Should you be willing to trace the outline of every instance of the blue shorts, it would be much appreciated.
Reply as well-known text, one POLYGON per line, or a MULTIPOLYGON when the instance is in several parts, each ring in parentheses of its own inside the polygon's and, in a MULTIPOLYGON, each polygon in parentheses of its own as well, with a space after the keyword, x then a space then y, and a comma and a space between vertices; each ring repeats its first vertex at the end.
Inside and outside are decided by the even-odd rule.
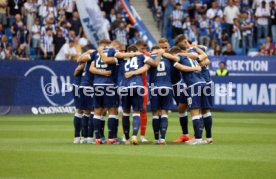
POLYGON ((151 98, 150 96, 151 108, 152 112, 159 110, 168 110, 172 109, 173 103, 173 90, 168 88, 156 88, 151 91, 151 98), (165 94, 167 95, 164 95, 165 94))
POLYGON ((80 91, 81 91, 79 87, 75 85, 72 85, 72 89, 73 87, 72 92, 72 93, 74 101, 75 108, 77 109, 81 109, 82 108, 81 104, 80 91))
POLYGON ((81 105, 80 109, 87 110, 92 110, 94 108, 93 101, 93 88, 91 87, 81 87, 79 88, 80 98, 81 105))
POLYGON ((113 85, 95 85, 94 88, 94 108, 107 108, 118 107, 119 105, 119 97, 117 91, 117 87, 116 87, 113 85))
POLYGON ((187 100, 189 108, 192 109, 197 109, 197 108, 201 109, 202 107, 203 102, 206 101, 206 96, 204 94, 203 90, 206 86, 206 84, 204 83, 200 84, 198 84, 191 87, 189 87, 187 88, 187 92, 189 96, 187 100))
POLYGON ((213 105, 213 98, 215 93, 214 88, 214 83, 212 82, 208 84, 206 84, 204 91, 206 91, 206 93, 204 93, 205 97, 203 98, 202 105, 202 107, 201 105, 202 109, 211 109, 213 105))
POLYGON ((178 105, 179 103, 186 104, 187 104, 187 100, 188 96, 186 95, 185 94, 183 90, 187 89, 185 88, 183 84, 180 83, 173 86, 173 97, 177 104, 178 105))
POLYGON ((124 111, 130 111, 132 106, 132 109, 135 111, 142 111, 143 107, 143 102, 144 96, 140 94, 144 94, 144 89, 142 88, 126 88, 121 90, 122 102, 122 107, 124 111), (139 93, 138 91, 139 89, 139 93))

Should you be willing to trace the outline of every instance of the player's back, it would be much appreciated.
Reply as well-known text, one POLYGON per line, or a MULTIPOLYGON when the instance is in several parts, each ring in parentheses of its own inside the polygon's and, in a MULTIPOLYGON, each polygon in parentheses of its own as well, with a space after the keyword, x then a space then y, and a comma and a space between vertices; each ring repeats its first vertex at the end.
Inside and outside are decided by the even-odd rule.
POLYGON ((91 64, 97 53, 95 50, 94 52, 90 54, 90 60, 85 63, 85 66, 83 71, 81 75, 81 79, 80 86, 93 86, 94 75, 89 71, 91 64))
MULTIPOLYGON (((146 59, 144 55, 138 55, 140 56, 130 57, 132 58, 127 58, 123 60, 123 63, 119 64, 124 67, 120 69, 124 70, 123 71, 123 74, 127 72, 135 71, 140 68, 144 66, 145 62, 146 59)), ((143 87, 142 74, 139 75, 135 75, 129 78, 125 78, 124 75, 122 81, 122 86, 125 87, 143 87)))
MULTIPOLYGON (((188 87, 192 86, 193 85, 201 83, 205 83, 205 81, 203 77, 202 76, 201 72, 182 72, 182 76, 184 80, 184 81, 188 87)), ((181 63, 183 65, 191 67, 199 66, 198 62, 187 57, 181 56, 180 64, 181 63)))
MULTIPOLYGON (((172 71, 172 65, 171 61, 163 57, 161 57, 159 65, 156 68, 152 67, 151 66, 150 73, 150 85, 154 85, 154 87, 172 87, 172 81, 171 77, 172 71)), ((157 55, 155 54, 154 54, 150 57, 153 59, 155 59, 157 55)), ((179 82, 181 79, 180 77, 179 82)), ((179 74, 180 76, 180 73, 179 74)))
MULTIPOLYGON (((206 83, 210 83, 212 81, 211 78, 209 70, 207 66, 203 66, 201 72, 202 77, 205 79, 206 83)), ((198 46, 198 48, 200 48, 205 54, 206 52, 206 48, 202 47, 203 46, 198 46)))
MULTIPOLYGON (((104 76, 95 74, 94 77, 94 85, 112 85, 116 84, 116 77, 114 76, 117 76, 116 64, 105 64, 101 58, 100 57, 99 53, 97 51, 97 54, 93 62, 96 68, 100 70, 107 71, 112 71, 112 75, 108 76, 104 76)), ((102 52, 108 57, 114 57, 117 52, 114 48, 107 48, 102 52)))

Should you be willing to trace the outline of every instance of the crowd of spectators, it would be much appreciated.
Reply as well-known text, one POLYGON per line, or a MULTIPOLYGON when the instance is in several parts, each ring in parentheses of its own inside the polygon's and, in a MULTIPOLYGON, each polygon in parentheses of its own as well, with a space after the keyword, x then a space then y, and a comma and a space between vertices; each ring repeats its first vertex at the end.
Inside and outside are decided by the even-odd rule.
MULTIPOLYGON (((242 55, 246 54, 261 55, 275 55, 276 31, 276 15, 275 0, 216 0, 148 0, 149 6, 152 10, 161 34, 172 41, 175 36, 179 34, 184 34, 191 41, 196 41, 200 44, 210 47, 208 51, 208 55, 242 55)), ((84 33, 76 5, 75 0, 0 0, 0 59, 16 59, 23 60, 34 59, 57 60, 75 60, 80 53, 91 47, 84 33)), ((140 35, 132 25, 127 14, 118 0, 97 0, 105 20, 103 24, 108 31, 108 35, 111 40, 117 39, 122 43, 126 45, 132 44, 141 39, 140 35)))
POLYGON ((191 41, 195 41, 211 48, 208 50, 209 55, 243 55, 247 54, 252 55, 262 55, 267 56, 272 55, 276 55, 275 45, 276 43, 276 13, 275 0, 148 0, 149 8, 151 8, 158 27, 163 36, 173 40, 173 38, 179 34, 184 34, 191 41))
MULTIPOLYGON (((0 0, 0 59, 14 59, 23 60, 34 59, 57 60, 76 60, 77 56, 83 51, 91 47, 91 45, 85 35, 82 27, 75 0, 0 0)), ((118 0, 98 0, 98 4, 102 11, 102 14, 105 19, 104 25, 108 31, 108 35, 111 40, 116 39, 126 45, 133 43, 140 39, 140 36, 130 22, 127 14, 121 6, 118 0)))

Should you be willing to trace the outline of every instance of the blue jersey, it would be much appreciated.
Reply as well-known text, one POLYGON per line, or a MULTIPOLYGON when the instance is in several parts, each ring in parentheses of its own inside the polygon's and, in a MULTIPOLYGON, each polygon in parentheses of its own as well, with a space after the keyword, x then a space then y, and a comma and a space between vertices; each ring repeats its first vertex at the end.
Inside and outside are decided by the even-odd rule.
POLYGON ((182 77, 181 72, 176 69, 177 68, 172 68, 171 73, 171 79, 172 85, 174 85, 182 83, 182 77))
POLYGON ((80 73, 76 76, 74 76, 74 79, 72 83, 73 85, 78 86, 81 84, 82 74, 83 73, 80 73))
MULTIPOLYGON (((182 72, 182 76, 184 81, 188 87, 192 86, 199 83, 205 83, 205 81, 201 74, 201 72, 182 72)), ((192 67, 199 66, 198 62, 195 60, 193 60, 187 57, 181 56, 181 59, 179 63, 186 66, 192 67)))
MULTIPOLYGON (((208 66, 203 66, 202 69, 201 74, 204 79, 205 79, 206 83, 208 83, 212 81, 210 75, 209 71, 207 67, 208 66)), ((200 46, 197 47, 202 50, 202 51, 206 53, 206 49, 204 47, 200 46)))
MULTIPOLYGON (((148 58, 143 55, 139 55, 139 56, 134 57, 122 60, 124 62, 119 65, 123 66, 123 74, 127 72, 134 71, 135 71, 140 68, 143 67, 148 58)), ((129 78, 125 78, 124 75, 122 81, 121 86, 125 88, 134 87, 143 87, 142 74, 138 75, 135 75, 129 78)))
MULTIPOLYGON (((153 66, 150 70, 150 86, 153 85, 155 86, 153 87, 167 87, 172 88, 172 86, 171 73, 173 68, 172 67, 172 62, 167 59, 163 57, 161 57, 160 62, 157 68, 153 68, 153 66)), ((155 54, 154 54, 150 57, 153 59, 155 59, 157 55, 155 54)))
POLYGON ((94 75, 89 71, 91 64, 93 61, 93 60, 97 54, 97 53, 95 50, 94 52, 90 54, 90 60, 85 63, 85 65, 82 75, 80 86, 93 86, 94 75))
MULTIPOLYGON (((116 83, 117 73, 116 66, 118 65, 114 64, 110 65, 111 64, 105 64, 102 60, 97 51, 97 55, 94 59, 93 63, 94 63, 96 68, 100 70, 107 71, 112 71, 112 75, 107 77, 107 76, 98 75, 94 75, 94 85, 115 85, 116 83)), ((116 49, 112 48, 107 48, 102 52, 108 57, 114 57, 118 51, 116 49)))
POLYGON ((122 86, 122 82, 124 78, 124 62, 125 64, 124 59, 118 59, 118 65, 116 69, 117 69, 117 77, 116 82, 117 86, 122 86))

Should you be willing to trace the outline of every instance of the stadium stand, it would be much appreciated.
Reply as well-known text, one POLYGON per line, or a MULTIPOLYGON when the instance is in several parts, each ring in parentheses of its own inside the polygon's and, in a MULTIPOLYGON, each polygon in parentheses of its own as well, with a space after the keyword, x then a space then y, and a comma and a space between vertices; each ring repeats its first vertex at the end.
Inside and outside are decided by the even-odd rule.
POLYGON ((179 33, 184 33, 189 40, 193 41, 197 41, 210 47, 209 54, 212 55, 212 53, 216 48, 217 45, 222 45, 221 50, 224 51, 227 43, 231 43, 237 55, 244 55, 253 50, 257 51, 259 55, 275 55, 275 45, 271 45, 270 48, 274 52, 266 54, 261 52, 261 46, 269 46, 269 43, 264 40, 268 37, 274 39, 273 43, 275 44, 276 38, 275 34, 276 20, 275 0, 268 0, 264 1, 258 0, 251 1, 241 0, 243 1, 235 0, 222 0, 218 1, 210 0, 148 0, 148 6, 152 11, 155 20, 158 27, 163 36, 169 39, 175 36, 174 31, 174 27, 175 21, 178 21, 180 14, 182 26, 179 21, 179 33), (179 6, 181 6, 181 11, 175 12, 175 9, 179 6), (259 11, 266 11, 266 14, 259 14, 259 11), (203 36, 206 42, 202 43, 203 36), (237 23, 234 23, 234 19, 236 19, 237 23), (237 39, 235 40, 231 42, 231 39, 237 39), (234 44, 235 41, 237 45, 234 44))
MULTIPOLYGON (((251 1, 225 0, 216 1, 212 0, 148 0, 148 6, 152 11, 153 16, 160 31, 161 36, 168 38, 172 45, 173 39, 177 34, 184 34, 191 41, 196 41, 209 47, 208 55, 222 55, 225 50, 228 43, 232 43, 233 51, 238 55, 246 55, 250 54, 268 56, 275 55, 276 33, 276 19, 275 0, 268 0, 264 1, 258 0, 251 1), (265 12, 267 14, 259 14, 265 12)), ((0 47, 0 59, 29 59, 33 60, 40 59, 54 59, 63 45, 71 40, 75 42, 76 51, 80 53, 82 48, 86 49, 91 46, 84 34, 79 15, 76 7, 75 0, 20 0, 14 1, 0 0, 0 36, 1 40, 0 47), (53 30, 49 34, 50 41, 45 39, 46 32, 49 27, 53 30), (25 48, 18 57, 17 50, 20 46, 25 48), (52 55, 46 55, 47 51, 51 51, 52 55), (52 45, 47 43, 52 43, 53 49, 48 49, 52 45)), ((130 21, 127 14, 119 1, 113 0, 108 1, 100 0, 98 2, 101 9, 106 20, 105 24, 111 40, 116 39, 126 45, 132 44, 141 39, 140 35, 130 21)))

